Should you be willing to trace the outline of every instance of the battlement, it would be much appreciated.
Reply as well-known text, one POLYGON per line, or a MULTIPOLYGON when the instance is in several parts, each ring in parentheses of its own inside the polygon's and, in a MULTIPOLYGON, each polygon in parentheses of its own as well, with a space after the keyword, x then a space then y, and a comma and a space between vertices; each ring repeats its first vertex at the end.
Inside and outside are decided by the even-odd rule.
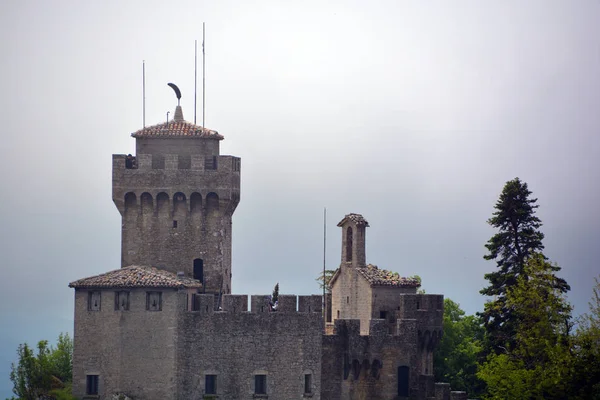
POLYGON ((241 159, 233 156, 215 156, 191 155, 184 164, 178 154, 163 155, 157 169, 155 161, 158 155, 144 154, 134 157, 116 153, 113 157, 113 201, 123 216, 128 209, 137 209, 142 213, 145 206, 149 212, 157 213, 160 205, 168 205, 172 201, 171 212, 177 207, 186 207, 191 214, 194 210, 199 212, 203 208, 221 209, 233 213, 240 199, 240 173, 241 159))
POLYGON ((222 296, 221 305, 220 310, 215 310, 215 296, 212 294, 194 294, 189 298, 188 305, 188 311, 195 313, 208 314, 219 314, 223 313, 236 314, 265 314, 269 313, 276 314, 289 314, 300 313, 321 314, 322 310, 322 295, 280 295, 276 309, 269 302, 269 295, 242 295, 226 294, 222 296), (247 308, 250 303, 250 309, 247 308))
POLYGON ((193 154, 189 155, 173 154, 140 154, 134 157, 123 154, 113 154, 113 170, 187 170, 213 173, 219 171, 235 173, 239 175, 241 168, 241 159, 238 157, 223 155, 213 155, 193 154))

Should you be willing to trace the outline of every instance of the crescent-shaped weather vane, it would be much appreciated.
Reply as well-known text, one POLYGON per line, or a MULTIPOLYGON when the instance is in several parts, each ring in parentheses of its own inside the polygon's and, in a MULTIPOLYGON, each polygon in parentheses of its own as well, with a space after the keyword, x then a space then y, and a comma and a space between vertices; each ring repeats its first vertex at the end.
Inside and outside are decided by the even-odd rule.
POLYGON ((178 87, 173 83, 168 83, 168 87, 169 85, 174 91, 178 100, 178 106, 180 105, 181 93, 178 87))

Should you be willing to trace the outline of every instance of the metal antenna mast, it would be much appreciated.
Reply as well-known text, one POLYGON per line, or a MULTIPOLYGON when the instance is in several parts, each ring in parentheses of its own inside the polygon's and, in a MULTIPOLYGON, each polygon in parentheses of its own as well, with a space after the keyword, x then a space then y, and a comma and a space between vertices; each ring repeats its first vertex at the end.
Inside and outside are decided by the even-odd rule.
POLYGON ((203 21, 203 28, 202 57, 202 88, 203 92, 202 95, 202 103, 203 101, 202 110, 202 125, 203 131, 204 133, 205 125, 205 24, 203 21))
POLYGON ((326 289, 326 234, 326 207, 324 207, 323 231, 323 270, 323 313, 324 323, 323 327, 325 328, 327 320, 327 312, 326 289))
POLYGON ((145 60, 143 60, 143 128, 145 128, 145 60))
POLYGON ((195 58, 194 75, 194 79, 195 83, 194 88, 194 125, 196 125, 196 113, 197 107, 196 103, 197 89, 197 40, 195 40, 195 58))

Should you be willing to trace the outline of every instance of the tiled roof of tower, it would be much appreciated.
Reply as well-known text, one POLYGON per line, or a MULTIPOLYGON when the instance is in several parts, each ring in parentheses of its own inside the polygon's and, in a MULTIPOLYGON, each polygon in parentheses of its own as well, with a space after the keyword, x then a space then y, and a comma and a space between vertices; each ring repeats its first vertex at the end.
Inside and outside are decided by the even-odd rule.
POLYGON ((352 213, 345 215, 345 217, 339 222, 337 226, 342 226, 346 220, 350 220, 352 222, 357 225, 363 225, 368 227, 369 225, 368 221, 360 214, 352 213))
POLYGON ((131 134, 132 137, 137 138, 181 137, 186 138, 195 138, 221 140, 225 138, 216 131, 206 129, 201 126, 188 122, 183 119, 183 114, 181 106, 177 106, 172 120, 171 121, 146 127, 131 134))
POLYGON ((370 264, 365 267, 357 269, 372 286, 382 286, 405 287, 416 288, 421 286, 417 279, 402 277, 397 273, 379 268, 375 265, 370 264))
POLYGON ((130 266, 102 274, 78 280, 70 283, 68 287, 75 288, 199 288, 203 285, 198 281, 188 277, 180 277, 170 272, 153 267, 143 266, 130 266))
POLYGON ((210 130, 186 121, 171 121, 164 123, 146 127, 131 134, 132 137, 137 138, 168 137, 175 137, 198 138, 221 140, 225 138, 216 131, 210 130))

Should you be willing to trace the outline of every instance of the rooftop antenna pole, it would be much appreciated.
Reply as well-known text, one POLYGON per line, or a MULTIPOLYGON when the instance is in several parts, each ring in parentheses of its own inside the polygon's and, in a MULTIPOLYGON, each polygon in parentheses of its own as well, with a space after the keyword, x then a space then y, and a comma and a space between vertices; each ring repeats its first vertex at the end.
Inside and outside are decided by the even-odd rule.
POLYGON ((205 24, 203 21, 203 28, 202 57, 202 91, 203 89, 202 98, 202 103, 203 101, 202 110, 202 123, 203 133, 205 129, 205 24))
POLYGON ((145 128, 145 60, 143 60, 143 128, 145 128))
POLYGON ((194 77, 195 82, 194 91, 194 125, 196 125, 196 112, 197 108, 196 104, 197 88, 197 40, 195 40, 195 58, 194 77))
POLYGON ((327 314, 326 288, 326 278, 325 273, 326 275, 326 207, 324 207, 323 231, 324 232, 323 241, 323 310, 324 326, 324 330, 326 330, 327 314))

